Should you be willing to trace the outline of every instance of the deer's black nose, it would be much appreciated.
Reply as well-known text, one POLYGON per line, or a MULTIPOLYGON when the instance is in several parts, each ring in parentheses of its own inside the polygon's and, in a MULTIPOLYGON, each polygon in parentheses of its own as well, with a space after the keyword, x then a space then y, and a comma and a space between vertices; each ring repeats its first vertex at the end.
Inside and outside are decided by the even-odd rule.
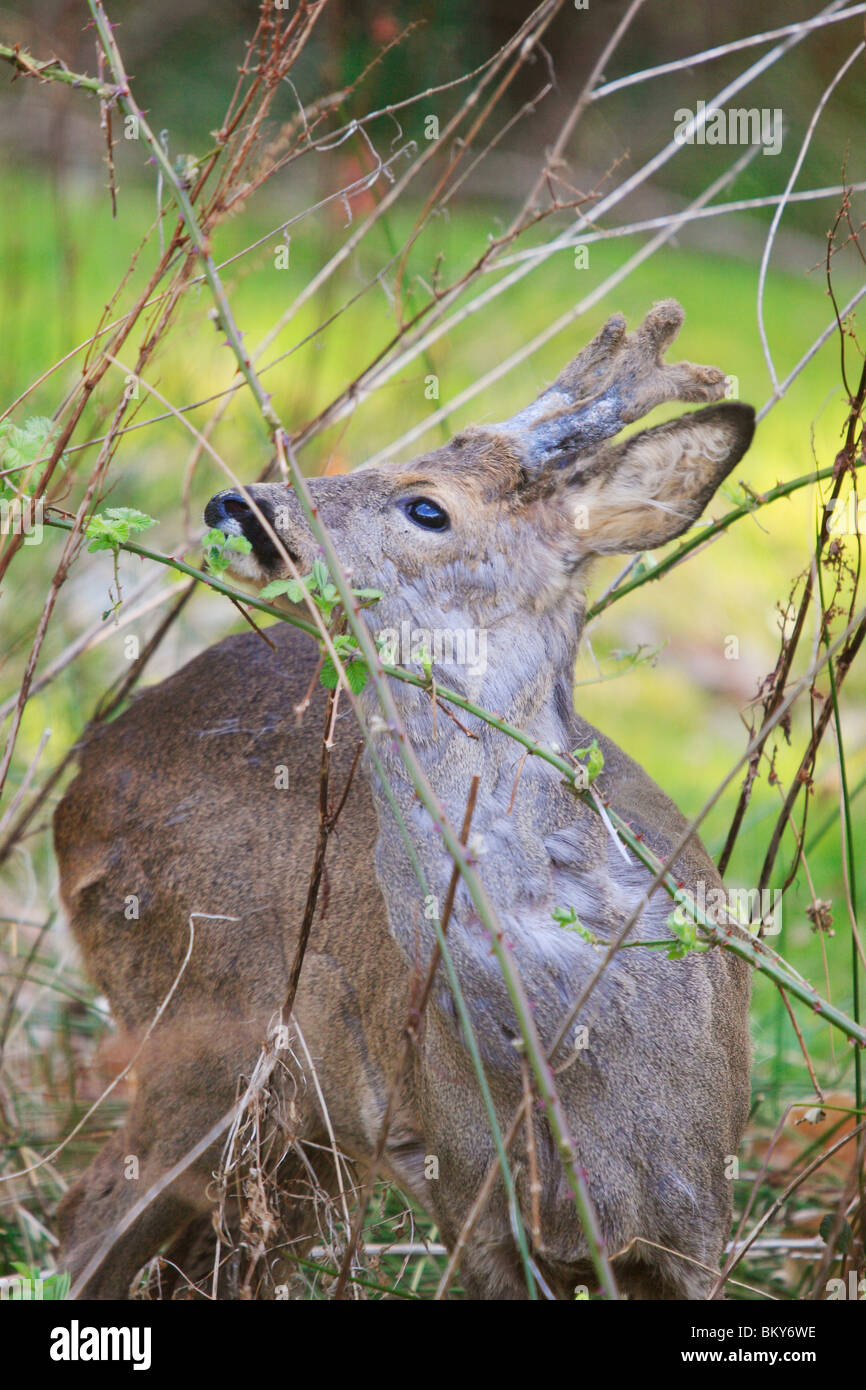
MULTIPOLYGON (((219 527, 224 520, 234 519, 243 527, 245 522, 255 516, 249 504, 239 492, 225 491, 214 496, 207 504, 204 514, 205 522, 212 527, 219 527)), ((264 508, 261 502, 256 502, 265 515, 269 515, 269 509, 264 508)))
MULTIPOLYGON (((205 522, 210 527, 226 530, 225 522, 235 522, 236 529, 230 528, 232 534, 241 534, 249 541, 258 560, 267 568, 273 568, 277 563, 279 555, 271 535, 262 523, 257 513, 241 493, 231 490, 225 490, 211 498, 204 511, 205 522)), ((257 510, 273 528, 274 512, 272 504, 259 495, 251 499, 255 504, 257 510)))

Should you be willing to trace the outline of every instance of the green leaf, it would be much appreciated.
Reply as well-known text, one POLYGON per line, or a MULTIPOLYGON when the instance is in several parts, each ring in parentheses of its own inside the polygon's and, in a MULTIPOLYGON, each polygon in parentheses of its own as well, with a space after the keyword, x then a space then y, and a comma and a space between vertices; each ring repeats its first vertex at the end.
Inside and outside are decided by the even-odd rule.
POLYGON ((330 581, 330 576, 327 566, 321 559, 317 558, 312 565, 311 575, 317 589, 323 594, 330 581))
POLYGON ((320 675, 320 683, 327 689, 336 689, 338 682, 338 674, 331 658, 329 656, 324 663, 320 675))
POLYGON ((71 1275, 67 1270, 50 1275, 45 1281, 43 1289, 43 1296, 44 1300, 61 1301, 66 1301, 71 1287, 71 1275))
POLYGON ((89 551, 110 550, 117 551, 120 545, 128 541, 132 533, 143 531, 155 524, 155 519, 142 512, 132 508, 117 507, 107 509, 102 513, 96 513, 88 521, 85 534, 90 540, 89 551))
MULTIPOLYGON (((354 694, 359 694, 367 682, 369 672, 365 662, 356 659, 345 664, 346 678, 349 687, 354 694)), ((332 659, 328 657, 324 662, 320 676, 321 684, 327 689, 336 689, 338 682, 338 675, 332 659)))
POLYGON ((102 550, 115 550, 117 547, 117 541, 104 535, 95 535, 88 529, 88 535, 92 536, 91 542, 88 547, 88 552, 96 552, 102 550))
POLYGON ((641 577, 656 568, 657 563, 651 552, 643 552, 637 564, 632 572, 632 578, 636 578, 641 577))
POLYGON ((208 568, 217 576, 224 575, 230 566, 230 556, 225 552, 249 553, 252 548, 251 544, 244 536, 228 536, 218 528, 213 528, 205 536, 202 543, 204 560, 208 568))
POLYGON ((589 746, 573 750, 572 756, 578 760, 586 759, 586 766, 588 781, 591 784, 604 768, 604 755, 595 737, 589 746))
POLYGON ((346 676, 348 684, 353 693, 357 695, 361 692, 366 684, 369 674, 368 667, 363 660, 357 659, 346 665, 346 676))
POLYGON ((374 601, 382 598, 383 594, 381 590, 364 588, 362 589, 352 589, 354 596, 361 599, 374 601))
POLYGON ((580 922, 573 907, 559 907, 554 909, 551 915, 556 922, 565 929, 574 932, 590 944, 599 944, 599 939, 596 934, 580 922))
POLYGON ((103 515, 113 521, 126 524, 131 532, 140 532, 156 524, 156 519, 137 509, 124 507, 107 508, 103 515))
MULTIPOLYGON (((30 417, 22 427, 17 426, 8 418, 0 423, 0 468, 26 470, 42 456, 42 464, 34 470, 28 485, 28 492, 33 493, 40 479, 50 450, 51 439, 58 433, 58 427, 49 417, 30 417)), ((0 486, 0 493, 13 496, 14 492, 4 481, 0 486)), ((66 467, 66 454, 60 458, 61 466, 66 467)))
POLYGON ((693 921, 688 920, 682 923, 677 921, 675 913, 671 913, 667 920, 667 924, 672 934, 677 938, 676 942, 668 947, 666 954, 668 959, 675 960, 684 959, 690 952, 703 953, 709 949, 709 944, 698 937, 698 925, 693 921))
POLYGON ((288 580, 274 580, 269 583, 260 590, 258 597, 265 601, 269 601, 274 598, 286 595, 292 586, 299 588, 300 586, 294 585, 294 581, 288 580))

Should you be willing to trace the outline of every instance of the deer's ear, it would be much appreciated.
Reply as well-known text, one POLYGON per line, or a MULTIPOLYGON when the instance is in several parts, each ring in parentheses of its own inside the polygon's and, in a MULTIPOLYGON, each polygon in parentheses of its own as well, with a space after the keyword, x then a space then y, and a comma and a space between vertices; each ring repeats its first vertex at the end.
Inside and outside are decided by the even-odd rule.
POLYGON ((724 478, 746 452, 754 432, 754 408, 737 403, 721 403, 648 430, 589 455, 585 463, 563 480, 568 508, 583 554, 632 552, 655 548, 678 536, 696 520, 724 478))

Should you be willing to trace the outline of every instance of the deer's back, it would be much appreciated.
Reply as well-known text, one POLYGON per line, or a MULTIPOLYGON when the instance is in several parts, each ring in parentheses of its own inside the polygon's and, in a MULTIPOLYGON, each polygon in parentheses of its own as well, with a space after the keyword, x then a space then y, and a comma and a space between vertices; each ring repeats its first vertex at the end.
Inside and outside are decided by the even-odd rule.
MULTIPOLYGON (((318 682, 301 726, 294 715, 316 671, 316 646, 285 624, 272 629, 275 652, 254 634, 230 637, 202 654, 166 681, 141 693, 118 719, 85 737, 79 752, 79 771, 54 814, 62 897, 89 974, 109 998, 116 1019, 133 1035, 146 1028, 170 991, 189 948, 191 916, 195 941, 162 1026, 231 1028, 248 1025, 253 1046, 283 1002, 307 892, 318 825, 318 777, 326 698, 318 682), (138 899, 138 918, 126 916, 131 896, 138 899)), ((380 1017, 398 1034, 408 998, 408 976, 390 936, 372 864, 376 825, 366 781, 359 769, 331 840, 296 1009, 325 1084, 331 1070, 348 1096, 352 1075, 372 1094, 384 1091, 390 1064, 379 1052, 377 1031, 362 1026, 364 1000, 376 997, 380 1017)), ((342 795, 359 737, 349 710, 338 726, 330 773, 331 800, 342 795)), ((351 1142, 358 1095, 345 1127, 351 1142)))

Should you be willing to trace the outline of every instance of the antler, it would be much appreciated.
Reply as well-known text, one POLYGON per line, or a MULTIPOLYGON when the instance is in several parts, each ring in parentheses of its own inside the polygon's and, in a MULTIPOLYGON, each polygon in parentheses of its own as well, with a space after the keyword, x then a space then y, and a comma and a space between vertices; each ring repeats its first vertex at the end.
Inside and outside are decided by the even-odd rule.
POLYGON ((674 299, 656 303, 635 332, 626 336, 624 316, 614 314, 588 346, 564 368, 555 382, 527 407, 507 421, 489 428, 520 443, 526 467, 535 470, 552 463, 562 466, 579 453, 616 434, 624 425, 640 418, 664 401, 701 402, 719 400, 724 394, 726 375, 715 367, 683 362, 668 366, 661 360, 681 328, 685 312, 674 299))

